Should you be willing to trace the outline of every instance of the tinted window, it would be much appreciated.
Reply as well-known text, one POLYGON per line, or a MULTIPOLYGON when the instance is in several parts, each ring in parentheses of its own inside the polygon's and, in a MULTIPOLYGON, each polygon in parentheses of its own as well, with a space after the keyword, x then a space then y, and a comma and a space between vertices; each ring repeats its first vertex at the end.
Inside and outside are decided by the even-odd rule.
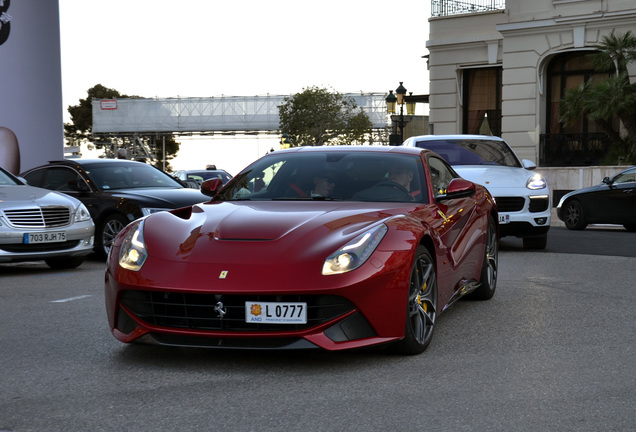
POLYGON ((122 189, 135 188, 183 188, 174 178, 149 165, 141 164, 118 164, 108 163, 106 164, 86 165, 86 173, 100 190, 122 189))
POLYGON ((451 166, 466 165, 498 165, 514 167, 522 167, 519 161, 514 153, 505 142, 493 140, 476 140, 467 139, 463 140, 442 140, 420 141, 416 143, 417 147, 430 149, 438 154, 448 162, 451 166))
POLYGON ((421 159, 416 156, 370 152, 331 151, 327 152, 295 153, 291 152, 275 153, 259 160, 232 179, 217 198, 223 200, 324 200, 375 201, 409 201, 424 202, 427 194, 422 192, 426 190, 421 159), (404 186, 394 186, 398 178, 402 179, 404 186))
POLYGON ((446 194, 447 188, 452 179, 457 177, 453 171, 440 159, 433 156, 428 159, 431 178, 431 183, 433 190, 435 196, 446 194))

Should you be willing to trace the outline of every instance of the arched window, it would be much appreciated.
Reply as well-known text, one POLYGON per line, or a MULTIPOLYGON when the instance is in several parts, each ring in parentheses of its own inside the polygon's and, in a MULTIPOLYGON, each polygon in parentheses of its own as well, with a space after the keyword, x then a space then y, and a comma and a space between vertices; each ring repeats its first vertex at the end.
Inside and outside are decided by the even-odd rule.
POLYGON ((575 88, 591 80, 598 81, 607 77, 607 72, 597 72, 592 65, 592 57, 595 51, 579 51, 560 54, 556 56, 549 62, 546 73, 547 79, 545 117, 545 132, 541 137, 539 161, 541 166, 588 166, 598 164, 607 152, 610 142, 607 136, 596 122, 583 115, 577 119, 568 121, 567 126, 559 121, 561 104, 568 90, 575 88))
POLYGON ((586 51, 584 52, 570 52, 556 56, 550 63, 548 67, 548 79, 547 98, 549 102, 547 106, 547 124, 546 131, 550 134, 581 134, 602 132, 594 122, 585 117, 570 122, 565 126, 559 122, 559 110, 561 102, 568 89, 575 88, 595 78, 603 79, 607 77, 607 72, 601 73, 594 70, 591 60, 592 52, 586 51))

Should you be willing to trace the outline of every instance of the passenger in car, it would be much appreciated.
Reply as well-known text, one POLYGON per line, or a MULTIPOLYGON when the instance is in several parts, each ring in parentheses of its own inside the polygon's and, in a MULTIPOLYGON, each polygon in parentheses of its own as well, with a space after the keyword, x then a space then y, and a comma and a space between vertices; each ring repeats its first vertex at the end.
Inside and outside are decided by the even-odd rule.
POLYGON ((313 182, 314 187, 310 194, 311 197, 329 197, 333 195, 333 191, 335 186, 336 180, 335 174, 331 172, 322 172, 314 177, 313 182))

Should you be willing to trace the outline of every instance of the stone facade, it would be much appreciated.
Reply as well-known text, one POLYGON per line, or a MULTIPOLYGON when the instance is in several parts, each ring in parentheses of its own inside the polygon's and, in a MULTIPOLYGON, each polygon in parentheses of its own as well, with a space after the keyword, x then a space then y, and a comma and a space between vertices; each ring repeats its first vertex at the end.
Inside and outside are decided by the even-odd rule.
MULTIPOLYGON (((430 35, 428 40, 430 80, 430 116, 431 132, 435 134, 447 134, 462 133, 462 75, 465 70, 483 67, 502 67, 501 98, 501 136, 513 147, 520 157, 539 162, 540 135, 546 131, 546 68, 552 56, 571 51, 592 50, 602 37, 614 31, 620 34, 629 31, 636 33, 636 3, 632 0, 507 0, 503 10, 437 17, 430 18, 430 35)), ((631 74, 632 80, 636 79, 636 67, 631 74)))

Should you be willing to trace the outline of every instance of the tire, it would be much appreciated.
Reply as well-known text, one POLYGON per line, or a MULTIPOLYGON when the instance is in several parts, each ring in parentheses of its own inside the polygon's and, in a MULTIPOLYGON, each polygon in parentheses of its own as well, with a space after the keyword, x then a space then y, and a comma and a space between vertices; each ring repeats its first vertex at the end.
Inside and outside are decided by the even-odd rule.
POLYGON ((576 200, 569 200, 565 205, 563 209, 563 219, 566 227, 571 230, 582 230, 586 228, 587 224, 585 220, 584 210, 580 202, 576 200))
POLYGON ((484 251, 484 260, 481 272, 480 281, 480 287, 470 294, 470 299, 481 300, 488 300, 492 298, 495 293, 498 273, 498 258, 499 242, 495 220, 491 218, 489 221, 486 237, 486 241, 484 251))
POLYGON ((525 249, 534 250, 542 250, 546 248, 547 244, 547 234, 543 234, 545 235, 530 237, 523 237, 523 245, 525 249))
POLYGON ((111 246, 116 236, 129 222, 122 216, 118 214, 111 214, 105 218, 96 234, 96 241, 95 252, 102 258, 107 258, 111 246))
POLYGON ((437 313, 438 296, 437 287, 437 281, 434 261, 429 251, 424 247, 420 245, 417 250, 412 270, 407 301, 405 332, 404 338, 394 343, 393 349, 398 353, 405 355, 414 355, 423 352, 428 346, 432 340, 437 313))
POLYGON ((61 257, 45 259, 45 263, 52 269, 71 269, 79 267, 85 260, 84 256, 80 257, 61 257))

